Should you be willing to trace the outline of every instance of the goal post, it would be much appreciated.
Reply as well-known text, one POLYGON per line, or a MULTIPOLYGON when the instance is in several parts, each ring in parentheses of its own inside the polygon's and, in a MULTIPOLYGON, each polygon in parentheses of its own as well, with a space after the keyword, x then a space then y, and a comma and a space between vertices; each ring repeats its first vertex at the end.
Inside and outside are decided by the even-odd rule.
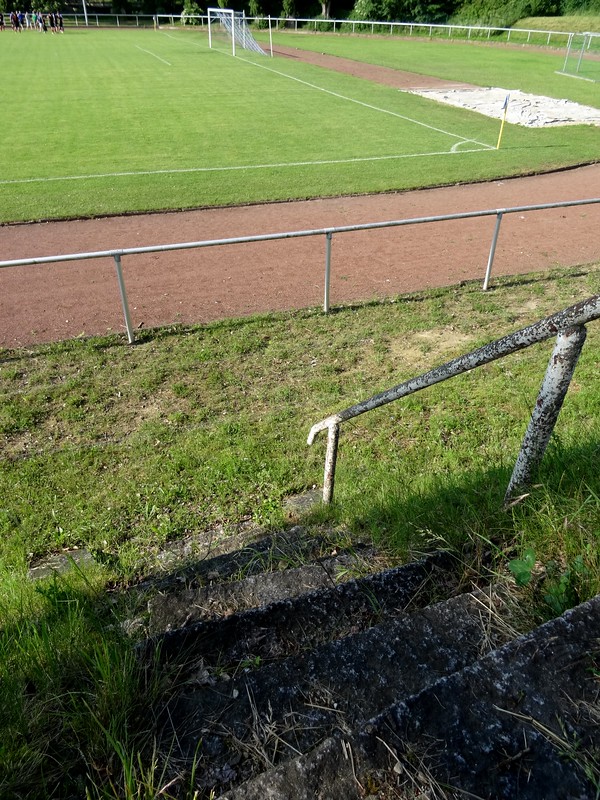
POLYGON ((207 8, 208 26, 209 48, 216 47, 219 41, 226 40, 234 57, 236 54, 236 46, 266 56, 265 52, 254 38, 246 21, 245 14, 231 9, 217 8, 207 8))
POLYGON ((596 33, 584 32, 586 33, 571 33, 568 40, 566 57, 561 74, 567 75, 594 82, 600 82, 600 34, 596 33))

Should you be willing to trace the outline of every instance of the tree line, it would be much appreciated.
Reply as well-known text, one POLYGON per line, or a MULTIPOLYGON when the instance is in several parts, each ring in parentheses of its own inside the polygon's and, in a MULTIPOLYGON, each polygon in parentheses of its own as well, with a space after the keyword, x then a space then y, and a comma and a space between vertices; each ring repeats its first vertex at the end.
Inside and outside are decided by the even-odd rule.
MULTIPOLYGON (((130 14, 204 14, 208 6, 216 5, 245 12, 250 17, 267 16, 285 18, 319 18, 323 20, 322 29, 327 30, 327 19, 415 22, 424 23, 482 25, 509 27, 525 17, 554 16, 584 13, 600 14, 600 0, 207 0, 204 4, 195 0, 176 0, 90 0, 87 4, 88 13, 130 14)), ((65 13, 81 13, 82 7, 78 0, 46 0, 42 5, 46 11, 61 9, 65 13)), ((12 0, 0 0, 0 10, 12 10, 12 0)), ((16 3, 25 10, 31 10, 32 0, 16 3)))

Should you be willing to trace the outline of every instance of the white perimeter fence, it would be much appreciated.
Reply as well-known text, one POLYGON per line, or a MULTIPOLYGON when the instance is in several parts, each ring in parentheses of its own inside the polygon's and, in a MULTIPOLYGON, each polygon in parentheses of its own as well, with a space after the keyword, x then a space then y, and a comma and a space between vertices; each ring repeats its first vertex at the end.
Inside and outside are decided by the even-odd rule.
MULTIPOLYGON (((364 33, 397 36, 422 36, 433 38, 483 39, 520 44, 532 44, 566 48, 574 32, 470 25, 405 22, 388 22, 365 20, 345 20, 341 19, 262 17, 245 17, 248 24, 260 27, 271 27, 275 30, 345 33, 364 33)), ((172 27, 179 25, 192 26, 196 25, 207 26, 208 15, 162 15, 102 14, 91 13, 87 14, 63 14, 65 25, 103 27, 153 27, 157 24, 172 27)), ((590 45, 600 35, 591 33, 590 45)))
POLYGON ((330 307, 331 247, 333 236, 351 232, 389 228, 420 224, 491 216, 495 216, 496 220, 483 282, 483 291, 488 290, 494 258, 503 215, 510 214, 587 205, 600 204, 600 197, 589 199, 476 211, 343 226, 221 239, 137 247, 0 261, 0 269, 21 266, 33 266, 42 264, 105 258, 110 258, 114 260, 128 340, 131 345, 134 341, 134 329, 131 318, 122 268, 122 260, 124 256, 239 244, 246 244, 323 235, 325 239, 325 261, 323 310, 327 313, 330 307))

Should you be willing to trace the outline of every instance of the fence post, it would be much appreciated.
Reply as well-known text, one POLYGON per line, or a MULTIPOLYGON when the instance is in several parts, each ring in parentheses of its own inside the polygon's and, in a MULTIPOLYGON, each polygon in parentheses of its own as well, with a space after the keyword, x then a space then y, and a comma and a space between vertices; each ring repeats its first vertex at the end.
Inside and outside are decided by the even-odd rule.
POLYGON ((565 397, 586 337, 586 329, 584 325, 579 325, 558 333, 555 346, 548 365, 537 399, 505 496, 505 504, 509 502, 515 490, 528 484, 534 469, 541 460, 549 441, 565 397))
POLYGON ((326 252, 325 269, 324 292, 324 298, 323 309, 325 313, 328 313, 330 308, 330 283, 331 261, 331 246, 333 233, 327 231, 326 236, 326 252))
POLYGON ((332 503, 335 480, 335 474, 337 454, 339 438, 339 424, 333 424, 328 429, 328 435, 324 474, 323 495, 323 503, 328 504, 332 503))
POLYGON ((499 211, 497 215, 495 227, 492 241, 488 258, 488 262, 483 286, 483 291, 487 291, 489 286, 489 282, 491 274, 500 227, 503 215, 503 211, 499 211))
POLYGON ((134 335, 130 317, 126 291, 122 273, 121 258, 117 253, 114 258, 122 305, 129 344, 134 344, 134 335))

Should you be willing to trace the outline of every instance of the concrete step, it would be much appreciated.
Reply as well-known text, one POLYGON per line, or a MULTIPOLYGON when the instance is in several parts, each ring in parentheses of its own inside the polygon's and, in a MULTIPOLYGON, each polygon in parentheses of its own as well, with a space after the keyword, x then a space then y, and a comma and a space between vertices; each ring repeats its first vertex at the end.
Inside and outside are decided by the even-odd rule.
MULTIPOLYGON (((285 567, 298 566, 319 557, 328 555, 335 546, 339 549, 342 536, 326 532, 316 532, 298 525, 266 536, 260 528, 253 528, 215 542, 207 536, 196 545, 196 550, 176 557, 168 553, 168 562, 170 570, 167 574, 151 575, 149 579, 138 584, 138 589, 156 589, 164 593, 177 590, 183 583, 187 586, 201 586, 285 567)), ((361 543, 353 543, 354 547, 361 549, 361 543)))
POLYGON ((367 797, 470 797, 521 800, 591 800, 597 798, 600 784, 599 677, 600 651, 600 596, 578 607, 495 650, 400 701, 358 727, 352 735, 333 735, 306 755, 300 755, 221 795, 221 800, 313 800, 356 800, 367 797))
POLYGON ((228 669, 230 665, 249 660, 267 661, 288 656, 350 633, 366 629, 379 622, 396 616, 410 607, 423 607, 433 600, 455 592, 457 579, 451 568, 455 565, 451 555, 441 552, 415 562, 362 577, 224 617, 205 620, 150 638, 140 646, 140 653, 181 664, 184 659, 190 673, 206 666, 228 669))
POLYGON ((376 553, 374 549, 363 545, 352 550, 323 557, 314 557, 323 544, 314 544, 310 556, 315 560, 311 563, 296 567, 289 567, 289 557, 284 561, 279 553, 279 560, 268 564, 274 569, 253 574, 250 568, 255 568, 256 562, 247 565, 245 577, 238 580, 223 580, 223 574, 208 572, 205 584, 195 579, 162 589, 148 601, 148 631, 152 635, 180 628, 205 619, 225 616, 318 589, 333 586, 357 573, 373 571, 376 553))
POLYGON ((199 788, 208 791, 233 781, 245 780, 265 767, 309 750, 335 732, 348 734, 379 711, 475 661, 498 641, 499 632, 490 623, 498 614, 499 598, 477 592, 464 594, 379 624, 369 629, 320 646, 312 651, 252 670, 247 667, 238 674, 225 676, 202 665, 165 710, 161 746, 170 749, 177 761, 190 764, 196 757, 199 788))

